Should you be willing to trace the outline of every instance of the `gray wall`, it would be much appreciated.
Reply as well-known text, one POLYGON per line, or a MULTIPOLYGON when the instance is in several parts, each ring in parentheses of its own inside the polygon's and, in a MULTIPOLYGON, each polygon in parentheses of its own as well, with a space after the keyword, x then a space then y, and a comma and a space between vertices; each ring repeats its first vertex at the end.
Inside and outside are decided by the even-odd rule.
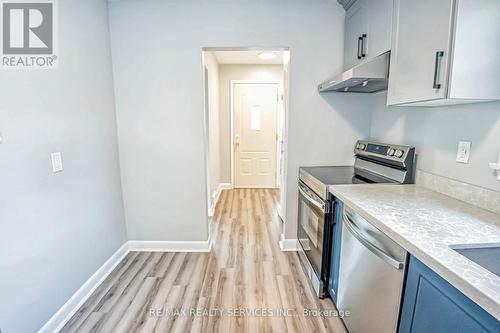
POLYGON ((308 165, 338 163, 352 163, 352 148, 356 138, 368 136, 369 130, 369 115, 368 104, 363 104, 364 97, 348 103, 352 98, 318 95, 316 85, 342 68, 344 11, 336 1, 326 0, 308 1, 304 0, 248 1, 241 0, 195 1, 130 0, 110 2, 110 20, 122 182, 128 231, 131 239, 201 241, 208 239, 206 201, 203 134, 203 72, 201 58, 202 47, 239 46, 291 47, 291 97, 289 117, 289 152, 287 197, 286 232, 288 238, 296 237, 297 181, 299 165, 308 165))
POLYGON ((500 181, 496 181, 496 176, 487 163, 496 161, 500 150, 500 102, 494 102, 432 108, 410 107, 386 107, 386 93, 373 95, 373 110, 371 130, 371 137, 386 142, 407 144, 416 146, 418 155, 418 167, 424 171, 468 183, 495 190, 500 191, 500 181), (470 164, 455 163, 458 141, 461 140, 472 141, 470 164))
POLYGON ((59 0, 59 69, 53 70, 1 71, 0 76, 0 129, 4 141, 0 145, 0 298, 0 327, 3 333, 36 332, 75 292, 126 240, 120 184, 107 15, 106 0, 59 0), (52 174, 50 155, 53 151, 62 151, 64 172, 52 174))

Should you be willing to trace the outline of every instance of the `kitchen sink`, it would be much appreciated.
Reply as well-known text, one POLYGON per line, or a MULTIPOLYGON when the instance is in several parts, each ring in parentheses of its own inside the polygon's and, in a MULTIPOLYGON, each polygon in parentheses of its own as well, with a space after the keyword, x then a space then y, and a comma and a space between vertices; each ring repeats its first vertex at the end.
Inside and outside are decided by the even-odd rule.
POLYGON ((500 243, 493 244, 478 244, 458 245, 450 246, 453 250, 472 261, 500 277, 500 243))

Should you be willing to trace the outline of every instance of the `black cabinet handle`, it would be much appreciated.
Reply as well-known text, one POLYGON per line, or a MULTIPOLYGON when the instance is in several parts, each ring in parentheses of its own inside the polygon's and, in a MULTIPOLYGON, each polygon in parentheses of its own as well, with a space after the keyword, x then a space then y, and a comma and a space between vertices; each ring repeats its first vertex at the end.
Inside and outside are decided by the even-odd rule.
POLYGON ((363 40, 363 38, 362 37, 358 37, 358 44, 357 57, 358 59, 362 59, 362 53, 361 55, 362 49, 361 51, 363 40))
POLYGON ((441 60, 444 55, 444 51, 437 51, 435 57, 435 64, 434 73, 433 88, 435 89, 439 89, 441 88, 441 84, 437 82, 438 78, 438 75, 440 67, 441 60))
POLYGON ((361 55, 363 58, 366 57, 365 48, 365 41, 367 37, 367 34, 363 34, 361 38, 361 55))

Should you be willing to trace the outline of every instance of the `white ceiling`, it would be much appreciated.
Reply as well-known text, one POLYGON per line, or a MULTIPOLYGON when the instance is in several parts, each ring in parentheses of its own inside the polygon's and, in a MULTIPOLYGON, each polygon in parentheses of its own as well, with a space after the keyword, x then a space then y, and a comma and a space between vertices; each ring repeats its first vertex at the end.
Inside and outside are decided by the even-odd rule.
POLYGON ((283 64, 283 51, 264 51, 267 52, 273 52, 277 54, 276 58, 269 60, 264 60, 259 58, 258 54, 262 52, 258 50, 253 50, 249 51, 212 51, 219 64, 283 64))

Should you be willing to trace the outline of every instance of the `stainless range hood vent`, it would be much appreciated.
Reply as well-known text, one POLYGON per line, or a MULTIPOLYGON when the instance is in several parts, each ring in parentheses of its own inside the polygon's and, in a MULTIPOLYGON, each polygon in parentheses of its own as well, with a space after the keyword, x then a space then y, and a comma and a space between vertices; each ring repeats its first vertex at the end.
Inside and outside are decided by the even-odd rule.
POLYGON ((362 63, 330 79, 319 85, 318 90, 321 92, 346 92, 369 93, 385 90, 387 90, 389 66, 390 52, 388 51, 364 63, 362 63))

